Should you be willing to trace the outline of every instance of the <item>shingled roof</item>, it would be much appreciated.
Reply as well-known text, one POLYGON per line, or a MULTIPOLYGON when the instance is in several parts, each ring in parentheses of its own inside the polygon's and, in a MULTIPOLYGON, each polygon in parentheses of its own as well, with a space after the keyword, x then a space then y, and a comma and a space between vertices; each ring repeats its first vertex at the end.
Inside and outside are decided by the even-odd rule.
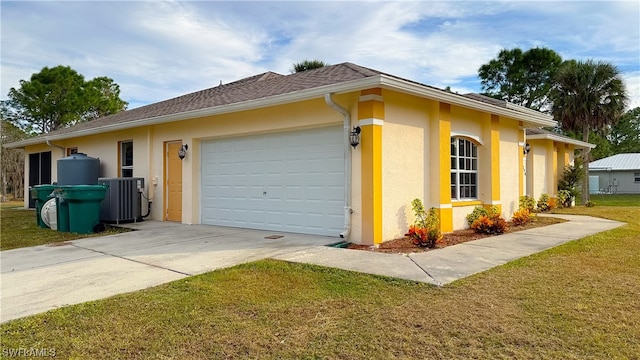
POLYGON ((152 124, 196 118, 224 112, 244 110, 261 106, 273 105, 273 100, 277 99, 283 103, 287 101, 299 101, 308 98, 315 98, 329 92, 352 91, 373 87, 387 86, 410 93, 440 99, 444 101, 530 121, 536 126, 549 126, 555 122, 547 115, 528 109, 517 106, 510 107, 508 103, 490 98, 482 99, 482 95, 464 96, 351 63, 347 62, 315 69, 286 75, 267 72, 239 80, 115 114, 54 131, 29 139, 5 145, 12 148, 41 143, 47 140, 55 140, 152 124))
POLYGON ((272 72, 267 72, 249 77, 233 82, 206 89, 137 108, 121 112, 67 128, 49 132, 48 136, 73 132, 88 128, 94 128, 137 120, 146 119, 226 105, 264 98, 347 81, 360 79, 382 74, 373 70, 349 63, 345 63, 287 75, 283 75, 272 72))

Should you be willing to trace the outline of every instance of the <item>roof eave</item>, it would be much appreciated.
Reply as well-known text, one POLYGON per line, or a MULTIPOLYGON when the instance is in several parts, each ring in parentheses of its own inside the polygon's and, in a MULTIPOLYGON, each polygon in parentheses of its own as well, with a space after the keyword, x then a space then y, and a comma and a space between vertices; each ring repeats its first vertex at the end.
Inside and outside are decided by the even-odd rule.
POLYGON ((589 143, 584 142, 579 140, 563 137, 551 134, 536 134, 534 135, 527 135, 526 139, 537 140, 548 140, 575 145, 576 147, 585 149, 587 148, 592 149, 596 147, 597 145, 589 143))
POLYGON ((239 111, 248 110, 294 102, 308 100, 322 96, 327 93, 344 93, 378 86, 469 108, 515 119, 523 122, 525 127, 555 126, 556 122, 548 115, 532 110, 525 112, 497 106, 466 98, 462 96, 382 74, 378 76, 374 76, 330 85, 252 100, 201 109, 107 125, 98 127, 24 140, 3 145, 8 148, 18 148, 77 137, 94 135, 106 132, 129 129, 142 126, 155 125, 171 122, 217 115, 239 111))
POLYGON ((448 92, 386 75, 381 75, 381 85, 417 95, 469 108, 515 119, 523 122, 524 127, 537 127, 556 126, 557 122, 550 116, 531 109, 526 109, 526 111, 516 110, 517 105, 514 107, 507 106, 506 108, 471 99, 458 94, 448 92))
POLYGON ((367 78, 345 82, 338 84, 323 86, 295 92, 258 99, 224 105, 154 117, 135 120, 64 133, 28 139, 3 145, 7 148, 23 148, 26 146, 36 145, 51 141, 63 140, 77 137, 94 135, 112 131, 124 130, 142 126, 156 125, 166 123, 184 120, 217 115, 239 111, 248 110, 317 98, 323 96, 327 93, 342 93, 357 90, 366 87, 370 82, 370 86, 376 86, 380 83, 367 78))

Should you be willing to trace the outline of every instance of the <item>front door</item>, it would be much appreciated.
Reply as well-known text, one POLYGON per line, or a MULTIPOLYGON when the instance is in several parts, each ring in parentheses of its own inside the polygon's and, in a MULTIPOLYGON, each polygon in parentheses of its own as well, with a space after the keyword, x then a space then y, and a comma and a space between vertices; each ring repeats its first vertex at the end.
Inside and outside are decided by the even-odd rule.
POLYGON ((180 222, 182 221, 182 160, 179 158, 178 153, 182 145, 181 141, 165 142, 166 169, 165 178, 166 191, 165 194, 166 203, 165 220, 180 222))

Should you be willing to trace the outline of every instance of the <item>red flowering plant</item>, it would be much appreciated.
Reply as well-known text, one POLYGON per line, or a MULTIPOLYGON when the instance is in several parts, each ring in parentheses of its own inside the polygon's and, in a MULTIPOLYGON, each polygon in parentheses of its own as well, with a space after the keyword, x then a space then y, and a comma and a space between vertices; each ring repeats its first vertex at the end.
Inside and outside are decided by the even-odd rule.
POLYGON ((409 232, 404 235, 409 237, 416 246, 425 247, 433 248, 443 238, 439 228, 439 219, 435 209, 431 208, 428 214, 426 212, 420 199, 414 199, 412 202, 412 208, 416 216, 415 224, 409 227, 409 232))
POLYGON ((407 234, 404 234, 407 236, 412 239, 413 244, 420 246, 426 246, 427 242, 427 238, 428 232, 426 228, 422 228, 416 225, 411 225, 407 234))
POLYGON ((500 234, 504 233, 508 228, 508 225, 505 219, 501 215, 497 213, 493 213, 488 216, 482 215, 472 223, 471 227, 475 232, 493 235, 500 234))

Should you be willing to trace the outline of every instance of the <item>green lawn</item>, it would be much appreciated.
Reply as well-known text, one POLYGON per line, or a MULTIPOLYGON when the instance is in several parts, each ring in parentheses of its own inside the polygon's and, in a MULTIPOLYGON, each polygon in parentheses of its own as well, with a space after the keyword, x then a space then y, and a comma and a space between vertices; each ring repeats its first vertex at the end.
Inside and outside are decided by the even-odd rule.
POLYGON ((271 261, 261 261, 209 273, 137 292, 64 308, 0 325, 2 350, 18 348, 53 348, 61 358, 162 358, 191 359, 216 358, 385 359, 389 358, 432 359, 474 358, 478 359, 511 358, 569 359, 634 359, 640 351, 640 207, 596 207, 557 210, 564 213, 583 213, 624 221, 630 223, 617 229, 585 238, 508 264, 440 288, 404 281, 308 265, 271 261))
POLYGON ((31 209, 25 209, 22 202, 10 202, 0 204, 0 230, 1 234, 0 245, 0 250, 7 250, 17 248, 33 246, 92 237, 108 235, 128 231, 127 229, 112 227, 107 227, 107 231, 96 234, 78 234, 66 232, 60 232, 45 228, 37 227, 35 210, 31 209))
POLYGON ((594 202, 598 206, 640 206, 640 194, 591 194, 590 197, 590 201, 594 202))

